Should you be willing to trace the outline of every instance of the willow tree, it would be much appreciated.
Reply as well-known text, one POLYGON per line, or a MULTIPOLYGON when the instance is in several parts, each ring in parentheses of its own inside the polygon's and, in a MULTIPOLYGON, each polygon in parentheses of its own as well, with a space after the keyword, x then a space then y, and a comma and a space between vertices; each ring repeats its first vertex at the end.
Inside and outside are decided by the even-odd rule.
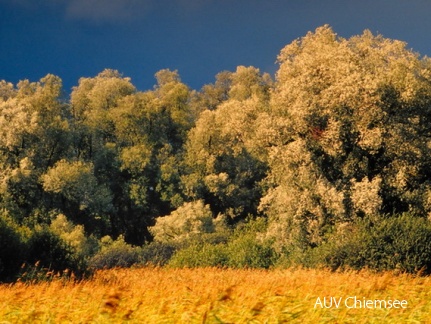
POLYGON ((93 160, 104 159, 104 151, 109 151, 108 147, 115 142, 113 121, 110 115, 111 110, 118 106, 119 101, 123 98, 136 92, 135 88, 132 84, 130 78, 123 77, 118 71, 114 70, 106 69, 93 78, 80 78, 79 85, 73 88, 70 101, 73 118, 74 140, 75 138, 74 146, 78 158, 93 160))
POLYGON ((0 83, 0 138, 0 198, 1 208, 6 210, 19 219, 29 216, 34 210, 45 205, 44 197, 39 178, 46 170, 68 154, 70 138, 69 125, 69 106, 63 103, 61 99, 62 93, 62 82, 59 77, 52 75, 47 75, 38 82, 30 82, 26 80, 19 82, 16 88, 9 83, 4 82, 0 83))
POLYGON ((384 38, 366 31, 361 35, 346 39, 337 36, 329 26, 323 26, 288 45, 281 52, 278 58, 280 64, 271 101, 272 115, 282 120, 286 130, 280 133, 276 142, 268 151, 270 170, 268 180, 269 191, 262 200, 260 207, 269 217, 271 223, 268 232, 280 244, 292 242, 302 242, 307 246, 319 244, 326 233, 333 228, 359 217, 381 213, 389 214, 410 211, 426 216, 431 210, 430 154, 431 62, 408 49, 403 42, 384 38))
MULTIPOLYGON (((266 164, 266 153, 259 144, 258 140, 261 135, 261 120, 267 120, 269 92, 271 81, 266 75, 262 75, 258 68, 239 66, 235 72, 222 75, 229 78, 228 86, 223 92, 227 98, 221 99, 220 92, 215 90, 216 95, 210 103, 219 102, 215 109, 211 106, 199 116, 195 126, 189 133, 185 156, 186 174, 182 177, 185 194, 190 199, 204 199, 205 203, 209 204, 215 214, 222 213, 232 218, 245 216, 249 213, 256 213, 257 206, 262 193, 262 189, 259 182, 265 177, 267 169, 266 164)), ((222 86, 217 85, 204 87, 204 92, 207 97, 211 92, 207 89, 220 90, 222 86)))

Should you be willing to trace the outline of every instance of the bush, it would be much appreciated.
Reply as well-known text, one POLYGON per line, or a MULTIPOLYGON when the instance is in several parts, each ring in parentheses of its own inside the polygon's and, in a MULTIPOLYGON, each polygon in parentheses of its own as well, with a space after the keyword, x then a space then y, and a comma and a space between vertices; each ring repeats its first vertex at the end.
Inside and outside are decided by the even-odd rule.
POLYGON ((204 204, 203 200, 199 200, 197 201, 184 203, 184 204, 167 216, 157 218, 156 223, 150 230, 153 236, 155 241, 164 242, 181 242, 200 235, 204 233, 212 233, 215 231, 216 227, 210 207, 204 204))
POLYGON ((106 237, 102 238, 102 249, 90 259, 89 264, 90 269, 106 269, 118 267, 129 267, 133 265, 141 262, 141 249, 128 244, 125 242, 123 236, 119 236, 117 240, 113 241, 110 237, 106 237))
POLYGON ((267 220, 264 218, 255 218, 249 217, 244 223, 240 223, 235 230, 232 237, 227 245, 229 263, 228 261, 228 266, 236 268, 242 268, 246 267, 255 268, 268 268, 274 265, 276 258, 276 254, 270 241, 263 239, 262 233, 267 229, 267 220))
POLYGON ((226 248, 226 245, 222 244, 213 245, 206 243, 203 245, 192 245, 186 248, 177 251, 171 259, 169 265, 173 267, 223 267, 228 265, 229 259, 228 252, 226 248))
POLYGON ((142 263, 148 265, 161 266, 166 265, 174 254, 177 249, 175 245, 166 243, 158 242, 153 242, 143 246, 141 250, 142 263))
POLYGON ((226 244, 218 244, 214 245, 207 243, 200 245, 195 244, 176 252, 168 264, 175 267, 222 267, 245 268, 269 268, 274 264, 275 258, 275 251, 267 244, 258 243, 255 238, 251 236, 245 236, 231 241, 226 244))
POLYGON ((81 225, 75 225, 68 220, 66 216, 62 214, 58 214, 55 219, 51 222, 50 226, 50 230, 57 235, 73 248, 74 252, 80 257, 84 259, 88 259, 88 258, 96 253, 99 247, 98 245, 98 241, 93 235, 87 236, 85 234, 84 227, 81 225))
POLYGON ((350 230, 350 234, 341 238, 336 235, 333 236, 331 242, 318 248, 324 264, 334 269, 350 267, 348 268, 359 269, 366 267, 377 271, 396 270, 403 272, 414 273, 421 271, 427 274, 431 273, 431 223, 426 219, 407 214, 400 215, 402 216, 386 217, 378 217, 371 221, 367 220, 359 222, 350 230))
POLYGON ((274 265, 276 255, 274 250, 269 243, 260 242, 256 239, 256 235, 251 235, 249 234, 238 238, 230 242, 227 247, 228 253, 228 266, 236 268, 268 268, 274 265))
POLYGON ((274 263, 276 258, 276 254, 270 243, 259 239, 259 232, 265 229, 265 219, 256 219, 238 225, 237 229, 232 233, 230 237, 226 237, 225 235, 207 234, 203 236, 201 241, 195 239, 195 243, 180 250, 173 256, 169 264, 173 266, 184 267, 202 267, 211 266, 241 268, 270 268, 274 263))
POLYGON ((1 215, 0 218, 0 282, 12 280, 17 274, 21 265, 24 261, 27 248, 26 242, 20 233, 17 225, 5 215, 1 215))
POLYGON ((35 228, 28 242, 29 245, 27 263, 48 271, 73 273, 76 275, 84 274, 86 266, 83 260, 74 253, 74 249, 58 236, 46 227, 35 228))

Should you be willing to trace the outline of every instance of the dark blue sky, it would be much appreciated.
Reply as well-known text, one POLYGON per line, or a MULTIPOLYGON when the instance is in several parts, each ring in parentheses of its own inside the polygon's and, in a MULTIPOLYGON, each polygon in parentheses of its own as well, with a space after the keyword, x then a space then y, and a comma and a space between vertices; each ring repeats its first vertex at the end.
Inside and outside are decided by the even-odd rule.
POLYGON ((324 24, 330 24, 336 33, 345 38, 361 33, 365 28, 387 37, 406 41, 409 47, 423 55, 431 56, 431 0, 206 0, 0 0, 0 78, 15 83, 23 79, 37 80, 49 73, 62 77, 66 93, 77 83, 79 78, 95 76, 105 68, 117 69, 125 76, 130 77, 139 90, 151 89, 155 82, 154 73, 163 68, 177 69, 183 81, 194 89, 200 89, 202 85, 213 82, 216 74, 224 70, 234 70, 239 65, 252 65, 272 74, 277 70, 276 58, 280 50, 295 39, 324 24))

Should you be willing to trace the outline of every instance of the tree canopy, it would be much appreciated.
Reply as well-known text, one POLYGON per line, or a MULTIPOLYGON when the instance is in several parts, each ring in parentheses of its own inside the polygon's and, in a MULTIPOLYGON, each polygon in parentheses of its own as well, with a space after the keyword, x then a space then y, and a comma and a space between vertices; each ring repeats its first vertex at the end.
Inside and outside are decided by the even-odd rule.
POLYGON ((361 35, 346 39, 338 37, 329 26, 324 26, 287 46, 280 53, 276 84, 271 100, 272 112, 284 120, 286 131, 280 134, 283 145, 276 145, 270 149, 270 173, 268 179, 271 185, 261 204, 261 209, 276 220, 273 228, 286 233, 298 226, 298 235, 310 236, 307 241, 316 243, 322 239, 325 227, 350 221, 365 214, 413 212, 425 216, 430 213, 429 205, 430 133, 431 82, 430 73, 431 61, 407 49, 405 43, 384 38, 366 31, 361 35))
POLYGON ((257 235, 278 251, 294 246, 303 250, 324 245, 334 233, 339 233, 365 219, 390 218, 407 212, 423 220, 431 219, 431 60, 414 52, 402 41, 388 39, 367 31, 347 39, 338 36, 329 26, 325 25, 284 47, 278 57, 279 68, 274 78, 254 67, 238 66, 235 71, 223 71, 216 76, 215 82, 195 91, 181 81, 178 71, 162 70, 155 74, 156 83, 152 90, 140 91, 117 71, 108 69, 93 77, 81 78, 69 97, 65 98, 60 77, 49 74, 36 83, 24 80, 15 85, 5 81, 0 81, 0 201, 1 221, 9 236, 15 240, 23 239, 28 231, 45 235, 39 226, 51 226, 50 231, 55 234, 61 224, 67 224, 68 233, 75 233, 83 243, 86 236, 101 239, 107 235, 126 244, 141 245, 152 241, 167 242, 183 241, 192 236, 215 233, 217 220, 224 220, 233 227, 250 218, 264 219, 266 224, 257 235))

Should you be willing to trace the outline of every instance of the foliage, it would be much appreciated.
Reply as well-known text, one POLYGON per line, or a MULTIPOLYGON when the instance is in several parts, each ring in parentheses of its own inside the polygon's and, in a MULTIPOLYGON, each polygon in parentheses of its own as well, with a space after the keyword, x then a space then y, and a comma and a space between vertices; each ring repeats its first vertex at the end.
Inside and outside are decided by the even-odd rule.
POLYGON ((144 265, 162 266, 166 265, 174 254, 178 247, 174 244, 158 242, 152 242, 149 244, 143 245, 141 249, 141 259, 142 257, 141 263, 144 265))
POLYGON ((269 268, 273 266, 276 259, 276 254, 271 245, 267 242, 261 242, 254 236, 248 234, 231 241, 227 246, 228 250, 228 258, 229 256, 228 266, 235 268, 269 268))
POLYGON ((63 104, 60 99, 61 93, 61 79, 52 75, 48 75, 37 82, 31 83, 27 80, 19 82, 16 89, 9 89, 13 92, 0 101, 0 165, 1 173, 0 201, 2 208, 6 209, 15 220, 20 223, 26 215, 31 214, 33 209, 42 208, 47 204, 39 183, 39 176, 55 163, 59 159, 67 155, 70 137, 69 128, 69 105, 63 104))
POLYGON ((161 242, 178 242, 186 240, 191 237, 204 233, 210 233, 215 231, 215 224, 212 213, 208 205, 204 205, 202 199, 195 202, 186 203, 170 214, 170 215, 158 218, 156 224, 150 229, 153 235, 155 240, 161 242))
POLYGON ((284 47, 278 57, 279 68, 274 79, 254 67, 238 66, 235 70, 219 72, 214 82, 196 92, 183 83, 178 72, 165 69, 156 73, 154 88, 139 92, 128 78, 115 70, 106 69, 94 77, 81 78, 68 99, 64 96, 61 78, 50 74, 35 82, 24 80, 15 85, 0 80, 0 276, 13 277, 21 260, 31 265, 40 260, 42 269, 61 271, 69 267, 80 270, 89 259, 94 268, 124 266, 139 262, 154 264, 214 265, 238 267, 270 267, 276 264, 362 268, 366 266, 377 270, 429 271, 428 230, 431 212, 431 60, 410 50, 404 42, 388 39, 367 31, 347 39, 338 36, 329 26, 325 25, 284 47), (105 245, 98 241, 107 236, 119 239, 105 245), (242 224, 250 215, 260 221, 242 224), (409 219, 404 212, 419 217, 409 219))
POLYGON ((182 178, 185 194, 192 199, 204 199, 205 203, 209 203, 215 214, 222 213, 231 218, 244 218, 247 214, 256 212, 258 202, 262 194, 262 189, 259 184, 266 173, 265 156, 260 147, 258 140, 260 128, 256 126, 267 108, 269 84, 256 68, 239 66, 236 72, 229 75, 229 85, 227 89, 226 100, 222 101, 216 109, 203 111, 200 115, 195 127, 190 131, 186 146, 185 163, 187 172, 182 178))
POLYGON ((407 214, 396 217, 376 217, 371 220, 361 221, 350 228, 335 234, 329 237, 329 242, 318 249, 323 264, 329 266, 333 269, 349 267, 355 269, 360 269, 366 267, 373 270, 382 271, 395 270, 401 272, 431 274, 431 248, 429 243, 431 238, 431 225, 428 220, 407 214))
MULTIPOLYGON (((69 162, 63 159, 59 161, 43 175, 42 174, 41 178, 45 192, 51 192, 62 196, 66 201, 62 201, 65 205, 67 200, 69 209, 76 208, 71 216, 79 215, 83 211, 88 211, 88 214, 95 216, 107 215, 112 209, 112 197, 109 189, 102 185, 99 185, 97 179, 94 174, 94 166, 90 163, 86 163, 81 161, 69 162)), ((77 220, 85 223, 88 221, 77 218, 77 220)))
POLYGON ((90 235, 86 235, 84 229, 83 225, 75 225, 67 219, 65 215, 59 214, 52 222, 50 226, 50 230, 57 235, 73 248, 75 253, 82 258, 87 259, 96 253, 99 247, 99 243, 95 237, 90 235))
POLYGON ((223 244, 214 245, 206 243, 202 245, 194 244, 180 250, 175 253, 172 257, 169 262, 169 266, 176 268, 178 267, 181 268, 186 267, 190 268, 197 267, 224 267, 228 265, 228 252, 226 246, 223 244))
POLYGON ((140 262, 141 261, 140 254, 140 248, 131 246, 125 242, 123 237, 121 236, 114 241, 109 237, 104 237, 101 241, 102 245, 101 250, 92 257, 89 261, 89 267, 92 269, 106 269, 120 267, 129 267, 140 262))
POLYGON ((32 234, 28 242, 28 251, 27 264, 31 267, 33 265, 47 271, 61 272, 66 270, 77 275, 83 274, 86 270, 86 265, 83 259, 76 254, 72 247, 68 244, 56 234, 46 227, 40 227, 33 230, 32 234))
POLYGON ((405 43, 386 39, 380 35, 374 36, 367 30, 361 35, 346 39, 337 36, 329 26, 324 26, 285 47, 279 55, 280 66, 271 98, 272 113, 283 122, 284 128, 278 135, 278 144, 269 148, 269 174, 266 179, 269 189, 261 201, 259 209, 271 218, 267 236, 274 238, 278 249, 290 244, 297 244, 302 250, 321 244, 325 236, 333 226, 347 222, 351 222, 365 214, 378 213, 394 214, 409 211, 425 216, 430 212, 428 202, 430 158, 429 141, 429 110, 431 106, 430 59, 420 57, 407 48, 405 43))
POLYGON ((26 243, 26 238, 15 222, 4 213, 0 215, 0 282, 14 279, 14 277, 18 272, 21 265, 26 257, 27 244, 26 243))
POLYGON ((212 241, 205 237, 206 240, 193 240, 189 245, 178 250, 173 256, 169 263, 170 266, 177 267, 213 267, 252 268, 269 268, 274 265, 276 258, 276 254, 270 243, 261 239, 265 226, 263 219, 250 220, 244 225, 239 227, 224 241, 216 240, 212 241))

